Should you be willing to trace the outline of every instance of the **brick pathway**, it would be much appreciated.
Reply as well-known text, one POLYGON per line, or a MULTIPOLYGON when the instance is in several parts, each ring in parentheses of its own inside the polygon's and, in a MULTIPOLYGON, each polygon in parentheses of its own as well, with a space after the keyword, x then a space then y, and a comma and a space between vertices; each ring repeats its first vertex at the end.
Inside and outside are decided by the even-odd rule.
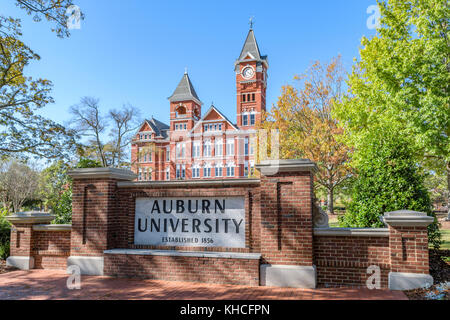
POLYGON ((0 300, 11 299, 71 299, 94 300, 127 299, 155 299, 159 300, 172 299, 187 299, 191 300, 202 299, 258 300, 263 299, 325 300, 338 299, 384 299, 406 300, 406 296, 400 291, 379 290, 373 291, 366 289, 349 288, 298 289, 236 286, 227 285, 199 284, 195 283, 146 280, 116 279, 107 277, 82 276, 81 290, 69 290, 66 286, 67 274, 61 271, 43 270, 34 270, 32 271, 14 271, 0 275, 0 300))

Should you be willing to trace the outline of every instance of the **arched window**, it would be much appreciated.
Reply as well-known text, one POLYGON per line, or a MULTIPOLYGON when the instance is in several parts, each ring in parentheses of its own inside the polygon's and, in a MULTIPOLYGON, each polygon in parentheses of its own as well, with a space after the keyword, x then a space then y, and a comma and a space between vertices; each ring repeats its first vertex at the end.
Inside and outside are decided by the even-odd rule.
POLYGON ((204 143, 203 150, 203 157, 211 157, 211 142, 210 140, 206 140, 204 143))
POLYGON ((211 165, 208 163, 206 163, 203 168, 203 176, 204 178, 208 178, 211 177, 211 165))
POLYGON ((229 162, 228 164, 227 162, 227 167, 226 169, 227 173, 227 177, 234 177, 235 175, 235 166, 234 162, 229 162))
POLYGON ((214 150, 216 158, 217 157, 223 156, 223 140, 221 139, 215 139, 215 145, 214 150))
POLYGON ((215 168, 215 177, 222 177, 223 175, 223 164, 221 163, 216 163, 215 168))
POLYGON ((200 178, 200 165, 198 164, 194 164, 193 168, 192 169, 192 178, 200 178))
POLYGON ((186 108, 184 106, 180 106, 176 108, 176 117, 182 117, 186 116, 186 108))

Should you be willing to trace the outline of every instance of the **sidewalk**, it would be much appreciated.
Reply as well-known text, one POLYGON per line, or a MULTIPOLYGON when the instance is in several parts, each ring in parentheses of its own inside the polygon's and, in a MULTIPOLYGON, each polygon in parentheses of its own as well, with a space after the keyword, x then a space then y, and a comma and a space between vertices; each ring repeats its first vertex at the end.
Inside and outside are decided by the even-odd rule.
POLYGON ((337 299, 352 300, 407 300, 406 296, 399 291, 358 289, 358 288, 293 289, 287 288, 252 287, 209 284, 202 284, 186 282, 176 282, 153 280, 119 279, 106 277, 86 276, 82 277, 80 290, 70 290, 66 288, 67 275, 63 271, 45 270, 33 270, 31 271, 16 271, 0 274, 0 300, 13 299, 50 299, 65 300, 70 299, 95 300, 128 299, 133 300, 154 299, 158 300, 175 299, 197 300, 195 299, 237 300, 283 299, 294 300, 333 300, 337 299))

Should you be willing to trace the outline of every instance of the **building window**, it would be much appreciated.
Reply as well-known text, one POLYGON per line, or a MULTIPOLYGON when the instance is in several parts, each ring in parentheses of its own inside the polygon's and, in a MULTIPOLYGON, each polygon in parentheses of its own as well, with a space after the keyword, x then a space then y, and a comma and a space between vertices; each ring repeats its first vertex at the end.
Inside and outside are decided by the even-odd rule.
POLYGON ((211 167, 209 165, 205 165, 203 169, 203 177, 207 178, 211 177, 211 167))
POLYGON ((179 179, 185 179, 185 165, 181 165, 179 163, 176 167, 176 178, 179 179))
POLYGON ((204 125, 204 130, 205 132, 208 131, 208 125, 204 125))
POLYGON ((244 143, 244 155, 248 156, 247 155, 249 154, 249 139, 247 138, 245 138, 244 143))
POLYGON ((208 140, 207 139, 204 143, 203 150, 203 157, 210 157, 211 155, 211 142, 208 140))
POLYGON ((166 180, 169 181, 170 179, 170 170, 169 166, 166 170, 166 180))
POLYGON ((223 175, 223 168, 221 164, 216 164, 215 169, 215 177, 222 177, 223 175))
POLYGON ((255 114, 253 113, 251 114, 250 115, 250 125, 255 125, 255 114))
POLYGON ((246 102, 246 96, 244 93, 242 96, 242 101, 245 102, 246 102))
POLYGON ((138 180, 141 181, 142 179, 142 169, 140 169, 142 168, 138 169, 138 180))
POLYGON ((227 139, 227 145, 226 149, 228 157, 229 156, 234 155, 234 138, 230 139, 227 139))
POLYGON ((247 177, 249 176, 249 165, 248 161, 245 161, 244 166, 244 176, 247 177))
POLYGON ((195 178, 200 178, 200 167, 198 165, 194 165, 194 166, 192 170, 192 177, 195 178))
POLYGON ((198 141, 194 142, 193 145, 192 154, 193 158, 197 158, 200 157, 200 142, 198 141))
POLYGON ((219 131, 222 131, 222 124, 219 124, 219 131))
POLYGON ((234 164, 228 164, 227 167, 227 177, 234 177, 235 173, 235 169, 234 164))
POLYGON ((223 143, 222 139, 216 139, 215 142, 215 156, 218 157, 222 156, 223 154, 223 143))
POLYGON ((252 93, 252 101, 255 101, 255 93, 252 93))
POLYGON ((170 160, 170 147, 169 145, 166 149, 166 161, 169 162, 170 160))
POLYGON ((248 116, 247 114, 243 114, 242 119, 243 117, 243 126, 247 126, 248 124, 248 116))
POLYGON ((178 143, 176 146, 176 153, 177 159, 181 159, 185 158, 185 143, 178 143))

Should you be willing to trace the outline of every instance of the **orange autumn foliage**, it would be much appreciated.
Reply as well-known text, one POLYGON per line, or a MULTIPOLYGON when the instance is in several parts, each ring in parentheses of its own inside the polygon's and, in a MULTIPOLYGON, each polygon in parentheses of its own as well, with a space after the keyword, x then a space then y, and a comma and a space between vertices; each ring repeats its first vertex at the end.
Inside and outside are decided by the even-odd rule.
POLYGON ((260 126, 261 129, 271 130, 275 129, 279 130, 280 148, 279 154, 282 159, 306 158, 312 160, 317 164, 316 183, 326 189, 328 194, 328 211, 333 213, 333 192, 335 187, 351 176, 351 169, 348 163, 352 150, 343 143, 341 137, 344 133, 343 129, 339 127, 337 122, 332 116, 333 105, 336 101, 340 101, 344 82, 343 72, 340 57, 336 57, 329 64, 323 65, 319 62, 314 63, 305 74, 294 77, 300 84, 298 89, 291 85, 283 86, 281 95, 271 111, 263 115, 264 120, 260 126))

